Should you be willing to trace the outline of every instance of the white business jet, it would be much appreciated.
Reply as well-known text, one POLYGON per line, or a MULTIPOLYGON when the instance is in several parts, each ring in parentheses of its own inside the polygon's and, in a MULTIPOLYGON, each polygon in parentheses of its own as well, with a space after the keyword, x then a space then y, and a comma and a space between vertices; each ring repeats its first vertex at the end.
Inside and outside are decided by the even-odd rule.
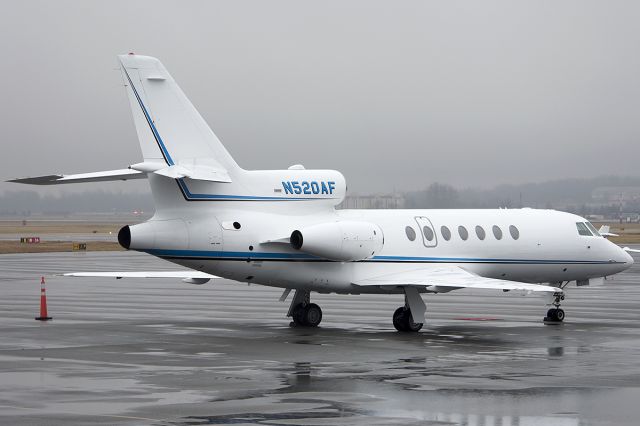
POLYGON ((310 292, 348 294, 404 294, 406 302, 393 313, 393 324, 398 331, 417 331, 423 326, 426 310, 421 294, 444 293, 464 288, 547 294, 550 307, 545 318, 546 322, 563 322, 565 315, 560 306, 567 283, 574 282, 579 286, 601 282, 603 278, 623 271, 633 264, 632 256, 605 238, 584 218, 559 211, 530 209, 462 210, 336 210, 346 195, 346 180, 340 172, 329 170, 307 170, 299 164, 284 170, 243 170, 234 160, 158 59, 132 54, 119 56, 124 83, 130 100, 143 160, 124 169, 102 172, 17 179, 12 182, 43 185, 148 178, 157 211, 149 221, 120 229, 117 240, 124 248, 144 252, 189 268, 186 272, 87 272, 66 274, 71 276, 122 277, 174 277, 198 285, 216 277, 283 288, 282 302, 295 290, 288 312, 294 325, 318 326, 322 318, 321 308, 310 300, 310 292))

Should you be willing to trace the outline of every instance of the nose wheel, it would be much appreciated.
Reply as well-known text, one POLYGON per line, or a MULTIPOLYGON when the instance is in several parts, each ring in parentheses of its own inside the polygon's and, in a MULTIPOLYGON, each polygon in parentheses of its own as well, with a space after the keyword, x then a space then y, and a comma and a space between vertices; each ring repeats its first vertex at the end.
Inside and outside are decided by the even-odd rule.
POLYGON ((553 303, 552 303, 554 307, 548 310, 546 315, 543 320, 546 323, 557 324, 563 322, 565 318, 565 314, 564 310, 560 308, 560 304, 565 298, 564 293, 554 293, 554 299, 553 303))
POLYGON ((564 310, 560 308, 553 308, 548 310, 545 318, 544 319, 545 322, 563 322, 565 315, 564 310))

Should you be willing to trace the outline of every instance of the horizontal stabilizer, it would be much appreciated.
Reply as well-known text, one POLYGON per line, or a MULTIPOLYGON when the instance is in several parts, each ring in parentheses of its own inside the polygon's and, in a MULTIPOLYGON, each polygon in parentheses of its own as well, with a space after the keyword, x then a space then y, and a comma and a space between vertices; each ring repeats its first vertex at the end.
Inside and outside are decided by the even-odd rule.
POLYGON ((629 252, 636 253, 640 253, 640 250, 638 249, 633 249, 629 247, 624 247, 623 250, 629 252))
POLYGON ((560 288, 545 285, 522 283, 513 281, 485 278, 471 273, 459 267, 447 267, 435 266, 431 268, 424 268, 354 281, 353 285, 364 286, 417 286, 426 287, 426 290, 436 292, 445 292, 461 288, 482 289, 488 289, 510 291, 541 292, 550 293, 563 292, 560 288))
POLYGON ((76 272, 63 274, 63 276, 74 277, 89 277, 114 278, 118 279, 125 278, 177 278, 187 283, 198 284, 203 284, 207 282, 211 279, 215 279, 219 277, 199 271, 189 270, 185 270, 183 271, 131 271, 109 272, 76 272))
MULTIPOLYGON (((164 163, 156 162, 145 162, 130 165, 129 168, 135 170, 148 173, 153 173, 174 179, 185 178, 189 178, 195 180, 202 180, 207 181, 228 183, 232 182, 227 171, 223 168, 214 166, 210 164, 205 164, 189 163, 186 165, 174 165, 168 166, 164 163)), ((209 162, 214 163, 210 159, 209 162)))
POLYGON ((610 232, 610 226, 608 225, 602 225, 598 231, 599 234, 604 237, 616 237, 620 235, 613 233, 610 232))
POLYGON ((137 179, 142 179, 147 177, 146 173, 140 171, 127 169, 113 170, 78 174, 64 175, 49 175, 34 177, 19 178, 10 180, 6 182, 37 185, 50 185, 74 183, 96 182, 105 181, 111 181, 137 179))
POLYGON ((212 169, 205 167, 194 167, 188 168, 178 165, 175 165, 163 168, 156 171, 153 173, 176 179, 179 178, 189 178, 195 180, 201 180, 205 181, 229 183, 232 182, 227 172, 223 170, 212 169))

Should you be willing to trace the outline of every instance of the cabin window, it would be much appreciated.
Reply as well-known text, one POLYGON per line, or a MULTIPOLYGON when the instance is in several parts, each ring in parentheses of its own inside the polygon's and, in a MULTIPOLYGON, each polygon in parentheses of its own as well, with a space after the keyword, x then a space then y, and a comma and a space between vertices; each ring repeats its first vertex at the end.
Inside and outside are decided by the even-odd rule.
POLYGON ((594 236, 601 236, 596 228, 589 222, 585 222, 585 224, 591 231, 594 236))
POLYGON ((425 237, 427 241, 432 241, 434 237, 434 233, 432 229, 428 226, 424 226, 423 228, 423 232, 425 237))
POLYGON ((576 223, 578 234, 582 236, 593 236, 593 235, 589 229, 586 225, 587 224, 580 222, 578 222, 576 223))
POLYGON ((486 235, 485 230, 479 225, 475 227, 475 231, 477 236, 480 240, 484 240, 486 235))
POLYGON ((517 229, 514 225, 510 225, 509 227, 509 231, 513 239, 515 240, 519 239, 520 234, 518 228, 517 229))
POLYGON ((459 226, 458 228, 458 232, 461 239, 463 240, 467 240, 468 238, 468 233, 467 229, 463 226, 459 226))
POLYGON ((444 226, 442 226, 440 232, 441 230, 441 234, 446 241, 449 241, 451 237, 451 232, 448 227, 444 226))
POLYGON ((411 241, 414 241, 416 238, 416 233, 414 229, 410 226, 406 226, 405 230, 407 238, 411 241))
POLYGON ((501 240, 503 235, 502 231, 500 227, 496 225, 495 224, 492 228, 492 229, 494 236, 497 240, 501 240))

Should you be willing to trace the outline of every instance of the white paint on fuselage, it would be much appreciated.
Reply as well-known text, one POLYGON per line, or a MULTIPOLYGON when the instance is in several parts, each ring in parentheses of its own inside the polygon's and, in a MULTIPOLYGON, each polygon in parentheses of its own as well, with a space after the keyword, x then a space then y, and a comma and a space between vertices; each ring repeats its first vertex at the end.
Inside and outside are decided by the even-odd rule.
POLYGON ((550 210, 527 209, 466 210, 334 210, 304 214, 292 214, 301 206, 288 202, 267 210, 263 204, 250 209, 244 202, 241 211, 236 203, 226 203, 213 211, 199 206, 202 213, 186 221, 191 235, 188 249, 176 252, 183 258, 163 257, 178 264, 231 279, 278 287, 301 288, 324 292, 381 292, 378 288, 355 287, 351 283, 357 280, 416 269, 435 263, 460 266, 483 277, 531 283, 554 283, 612 275, 628 268, 633 262, 632 258, 615 244, 600 236, 579 236, 575 222, 587 222, 584 218, 572 214, 550 210), (260 244, 265 241, 288 237, 294 229, 337 220, 358 220, 376 223, 384 232, 384 248, 372 258, 358 262, 332 262, 315 259, 290 259, 286 257, 304 255, 287 244, 277 243, 260 244), (425 245, 417 218, 429 218, 436 238, 425 245), (242 224, 239 230, 222 229, 217 223, 236 222, 242 224), (417 233, 413 242, 406 237, 405 226, 411 226, 417 233), (468 240, 462 240, 457 230, 460 225, 468 230, 468 240), (511 224, 519 230, 519 237, 516 241, 508 231, 511 224), (479 225, 485 230, 485 240, 478 239, 475 228, 479 225), (441 231, 442 226, 448 227, 452 238, 446 242, 441 231), (496 239, 492 230, 494 224, 502 230, 502 239, 496 239), (288 212, 283 204, 292 205, 288 212))

